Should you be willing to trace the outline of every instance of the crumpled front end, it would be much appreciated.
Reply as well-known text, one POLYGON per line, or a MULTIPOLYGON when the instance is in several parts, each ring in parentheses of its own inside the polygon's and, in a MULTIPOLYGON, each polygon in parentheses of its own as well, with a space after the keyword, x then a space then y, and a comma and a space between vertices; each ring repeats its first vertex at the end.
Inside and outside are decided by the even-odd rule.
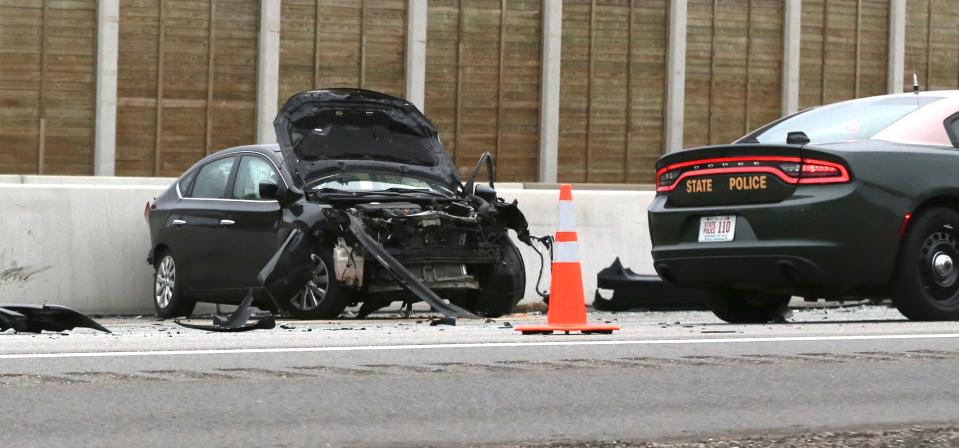
POLYGON ((462 316, 473 310, 489 316, 509 312, 525 291, 525 270, 521 255, 506 233, 511 228, 522 242, 531 243, 526 221, 514 203, 507 203, 496 196, 491 155, 484 154, 466 183, 461 182, 457 170, 442 145, 436 128, 410 101, 367 90, 333 88, 301 92, 291 97, 278 113, 274 125, 284 160, 303 196, 283 207, 294 230, 260 273, 259 280, 278 306, 292 303, 297 309, 322 308, 326 311, 299 313, 307 317, 333 317, 346 301, 365 304, 360 314, 396 301, 425 301, 448 316, 462 316), (476 177, 483 165, 487 168, 489 187, 475 184, 476 177), (319 303, 330 295, 338 300, 319 303))
MULTIPOLYGON (((428 287, 438 290, 477 290, 481 287, 476 275, 476 267, 495 263, 502 259, 501 247, 494 241, 505 234, 505 229, 496 225, 495 219, 485 219, 467 204, 457 203, 433 206, 399 202, 395 203, 358 205, 353 215, 363 222, 370 236, 428 287)), ((373 270, 365 289, 371 293, 398 291, 397 286, 389 275, 381 270, 373 270)))
POLYGON ((496 199, 468 195, 464 199, 454 198, 442 200, 411 197, 388 201, 358 202, 354 201, 332 202, 332 207, 319 203, 307 203, 301 214, 302 220, 280 249, 260 273, 260 280, 271 297, 280 304, 310 281, 310 263, 317 250, 332 250, 332 273, 338 285, 354 290, 367 313, 396 301, 425 301, 435 309, 455 317, 473 316, 471 310, 481 310, 483 314, 500 314, 486 310, 484 297, 494 294, 507 295, 511 306, 522 297, 525 286, 525 272, 519 252, 508 237, 508 230, 514 230, 522 241, 529 239, 526 220, 515 204, 496 199))

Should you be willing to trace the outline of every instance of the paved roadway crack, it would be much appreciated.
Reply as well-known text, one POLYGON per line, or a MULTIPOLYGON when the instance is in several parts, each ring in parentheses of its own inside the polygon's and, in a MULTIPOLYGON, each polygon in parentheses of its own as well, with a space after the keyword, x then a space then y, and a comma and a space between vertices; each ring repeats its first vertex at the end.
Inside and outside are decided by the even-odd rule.
POLYGON ((259 368, 217 368, 216 371, 221 372, 241 374, 262 378, 304 378, 315 377, 315 375, 299 372, 292 372, 288 371, 259 368))
POLYGON ((165 369, 161 370, 145 370, 140 372, 143 373, 171 377, 179 379, 202 380, 234 380, 239 378, 234 376, 223 374, 199 371, 187 370, 182 370, 165 369))
POLYGON ((322 365, 317 365, 313 366, 295 366, 289 367, 290 369, 301 370, 306 370, 318 373, 352 376, 369 376, 382 374, 383 373, 371 370, 328 366, 322 365))
POLYGON ((114 372, 94 371, 78 371, 76 372, 64 372, 64 374, 74 377, 79 377, 94 383, 134 382, 156 382, 167 381, 163 378, 132 374, 114 372))
POLYGON ((88 381, 72 378, 56 376, 31 374, 13 373, 2 373, 0 376, 0 385, 16 385, 21 386, 28 385, 68 385, 89 383, 88 381))

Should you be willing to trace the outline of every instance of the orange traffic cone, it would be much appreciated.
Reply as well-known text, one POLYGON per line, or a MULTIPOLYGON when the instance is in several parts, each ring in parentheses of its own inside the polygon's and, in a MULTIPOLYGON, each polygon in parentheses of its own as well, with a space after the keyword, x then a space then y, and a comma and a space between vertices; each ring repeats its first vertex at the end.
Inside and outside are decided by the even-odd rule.
POLYGON ((547 324, 541 325, 517 326, 515 330, 526 334, 550 334, 557 330, 567 334, 571 331, 578 331, 584 334, 602 333, 609 334, 619 329, 618 325, 592 324, 587 323, 584 292, 572 204, 572 187, 568 184, 564 184, 560 186, 559 227, 556 233, 553 253, 551 283, 547 324))

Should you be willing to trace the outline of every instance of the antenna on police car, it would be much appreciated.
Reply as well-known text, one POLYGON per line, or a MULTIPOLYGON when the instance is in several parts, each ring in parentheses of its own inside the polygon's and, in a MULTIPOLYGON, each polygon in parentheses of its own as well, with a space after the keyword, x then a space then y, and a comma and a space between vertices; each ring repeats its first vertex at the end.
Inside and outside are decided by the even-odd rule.
POLYGON ((920 88, 920 87, 917 74, 914 71, 913 76, 913 93, 917 95, 919 94, 920 88))

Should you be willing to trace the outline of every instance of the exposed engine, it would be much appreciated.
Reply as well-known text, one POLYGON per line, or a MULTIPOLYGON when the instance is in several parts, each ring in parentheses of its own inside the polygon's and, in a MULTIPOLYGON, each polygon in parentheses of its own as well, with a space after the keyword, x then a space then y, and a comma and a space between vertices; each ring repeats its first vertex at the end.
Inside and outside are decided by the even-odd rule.
MULTIPOLYGON (((480 290, 479 268, 502 260, 500 245, 493 242, 505 233, 506 228, 498 223, 494 212, 485 217, 466 201, 434 202, 425 204, 406 202, 390 202, 358 204, 351 211, 365 223, 368 233, 419 280, 435 291, 480 290)), ((404 291, 388 272, 374 268, 364 273, 366 259, 341 237, 334 248, 334 261, 337 280, 356 289, 363 288, 370 294, 404 291)))

